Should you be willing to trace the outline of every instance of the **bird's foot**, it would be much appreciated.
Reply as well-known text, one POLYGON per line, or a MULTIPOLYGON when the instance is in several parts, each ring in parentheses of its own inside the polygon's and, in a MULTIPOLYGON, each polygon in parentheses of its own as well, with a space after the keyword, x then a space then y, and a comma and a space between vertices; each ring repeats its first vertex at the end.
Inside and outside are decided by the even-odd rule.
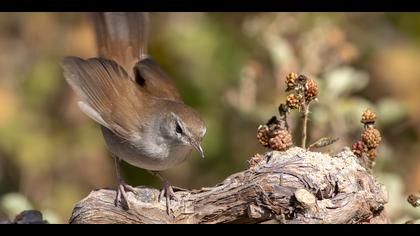
POLYGON ((130 206, 127 195, 127 192, 132 192, 137 195, 137 192, 135 188, 129 185, 123 181, 120 181, 117 188, 115 201, 114 202, 115 206, 118 206, 119 202, 123 208, 123 209, 128 210, 130 209, 130 206))
POLYGON ((168 215, 170 215, 170 209, 171 211, 170 204, 170 200, 172 199, 176 201, 178 200, 175 194, 174 193, 173 189, 170 183, 165 179, 163 181, 163 188, 160 193, 159 198, 159 202, 164 196, 166 200, 166 210, 168 215))

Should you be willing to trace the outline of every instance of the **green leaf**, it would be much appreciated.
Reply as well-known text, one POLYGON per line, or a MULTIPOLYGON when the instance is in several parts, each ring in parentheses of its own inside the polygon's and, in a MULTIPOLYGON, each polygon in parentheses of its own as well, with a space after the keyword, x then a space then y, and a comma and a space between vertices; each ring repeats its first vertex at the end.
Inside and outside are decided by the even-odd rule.
POLYGON ((339 138, 323 137, 321 138, 314 143, 309 146, 308 149, 317 148, 319 148, 327 146, 332 144, 336 142, 339 138))

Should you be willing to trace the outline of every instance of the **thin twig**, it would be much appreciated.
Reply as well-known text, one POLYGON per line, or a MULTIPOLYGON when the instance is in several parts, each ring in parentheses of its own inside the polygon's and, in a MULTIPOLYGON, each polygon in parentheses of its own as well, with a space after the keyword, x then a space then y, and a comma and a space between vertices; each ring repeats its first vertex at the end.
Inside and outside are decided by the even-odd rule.
MULTIPOLYGON (((309 104, 304 104, 303 107, 304 110, 303 115, 303 120, 302 137, 302 148, 306 149, 307 132, 307 127, 309 111, 309 104)), ((305 100, 304 103, 306 102, 305 100)))

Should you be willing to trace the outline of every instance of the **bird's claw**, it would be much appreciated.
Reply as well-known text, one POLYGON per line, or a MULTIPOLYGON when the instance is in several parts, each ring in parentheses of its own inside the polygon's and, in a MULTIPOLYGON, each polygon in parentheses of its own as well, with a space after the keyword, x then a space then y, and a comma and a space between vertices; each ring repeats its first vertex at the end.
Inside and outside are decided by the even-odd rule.
POLYGON ((129 210, 130 209, 130 205, 128 199, 127 192, 132 192, 136 195, 138 194, 135 188, 129 185, 122 181, 121 181, 118 186, 116 193, 116 197, 114 202, 115 206, 118 206, 118 203, 121 203, 121 205, 125 210, 129 210))
POLYGON ((164 186, 159 195, 159 199, 157 200, 161 201, 161 200, 164 196, 166 201, 166 205, 167 209, 166 210, 168 215, 170 215, 170 200, 172 199, 176 201, 178 200, 174 192, 172 187, 168 181, 164 180, 163 183, 164 186))

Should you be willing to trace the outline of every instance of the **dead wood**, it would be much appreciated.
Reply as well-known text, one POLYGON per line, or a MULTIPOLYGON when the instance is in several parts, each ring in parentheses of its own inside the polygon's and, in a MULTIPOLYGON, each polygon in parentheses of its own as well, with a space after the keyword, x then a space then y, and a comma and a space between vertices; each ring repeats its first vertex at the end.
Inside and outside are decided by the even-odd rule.
POLYGON ((294 147, 285 152, 279 152, 275 151, 253 157, 247 170, 233 174, 217 185, 189 191, 175 191, 178 201, 171 201, 172 216, 167 216, 164 199, 158 201, 159 190, 145 187, 137 187, 139 194, 128 193, 131 209, 127 211, 114 206, 115 190, 103 189, 92 191, 87 197, 76 204, 69 222, 74 223, 174 223, 260 223, 264 222, 297 223, 389 223, 384 211, 384 206, 387 201, 387 194, 385 188, 365 168, 360 165, 357 157, 347 148, 333 156, 316 152, 307 151, 298 147, 294 147))

